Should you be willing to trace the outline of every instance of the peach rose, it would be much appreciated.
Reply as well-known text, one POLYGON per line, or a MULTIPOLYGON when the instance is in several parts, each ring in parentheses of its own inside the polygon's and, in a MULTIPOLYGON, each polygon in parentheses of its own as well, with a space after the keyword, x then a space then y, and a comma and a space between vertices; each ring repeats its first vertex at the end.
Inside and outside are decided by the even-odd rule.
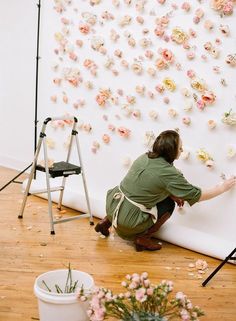
POLYGON ((110 136, 108 134, 104 134, 102 137, 102 139, 105 144, 109 144, 110 140, 110 136))
POLYGON ((214 120, 210 119, 209 121, 208 119, 207 125, 208 123, 208 128, 212 130, 213 129, 216 127, 216 122, 214 120))
POLYGON ((142 65, 139 63, 133 63, 131 66, 132 69, 135 74, 140 75, 142 73, 143 69, 142 65))
POLYGON ((157 68, 157 69, 162 70, 167 68, 168 66, 166 62, 163 58, 160 58, 156 60, 155 64, 157 68))
POLYGON ((216 98, 215 94, 213 92, 209 91, 205 91, 202 95, 201 97, 203 102, 207 105, 210 105, 214 103, 216 98))
POLYGON ((87 24, 81 24, 79 27, 79 29, 81 33, 86 35, 87 34, 90 32, 90 26, 87 24))

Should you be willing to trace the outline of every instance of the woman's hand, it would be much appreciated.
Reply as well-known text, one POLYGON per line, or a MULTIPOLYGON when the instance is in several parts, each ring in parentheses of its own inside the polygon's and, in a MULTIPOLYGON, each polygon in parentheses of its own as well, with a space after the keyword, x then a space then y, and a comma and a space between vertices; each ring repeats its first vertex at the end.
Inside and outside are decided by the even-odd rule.
POLYGON ((227 179, 225 179, 221 186, 222 186, 223 192, 225 192, 229 190, 236 185, 236 177, 234 176, 232 177, 231 177, 227 179))
POLYGON ((236 184, 236 178, 235 176, 224 180, 223 183, 217 185, 207 190, 203 190, 200 197, 199 202, 211 199, 219 195, 220 195, 234 187, 236 184))
POLYGON ((184 200, 173 195, 171 195, 170 198, 174 201, 176 202, 179 207, 183 207, 184 203, 184 200))

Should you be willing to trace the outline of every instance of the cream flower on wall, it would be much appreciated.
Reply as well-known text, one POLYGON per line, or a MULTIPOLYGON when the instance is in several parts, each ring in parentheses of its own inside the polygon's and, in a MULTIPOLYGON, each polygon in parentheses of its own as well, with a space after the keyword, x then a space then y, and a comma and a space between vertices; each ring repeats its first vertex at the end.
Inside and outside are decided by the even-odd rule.
POLYGON ((236 155, 236 145, 229 145, 227 148, 227 157, 230 158, 234 158, 236 155))
POLYGON ((146 131, 144 137, 144 144, 146 147, 151 148, 152 147, 156 137, 155 136, 154 132, 152 131, 146 131))
POLYGON ((95 36, 93 37, 92 37, 91 41, 91 45, 92 49, 96 50, 94 51, 98 51, 102 48, 100 47, 103 47, 105 42, 104 43, 104 38, 100 36, 95 36))
POLYGON ((123 27, 129 25, 131 23, 132 19, 132 17, 128 15, 126 15, 122 17, 119 22, 119 26, 123 27))
POLYGON ((172 30, 172 32, 171 37, 172 41, 176 42, 178 44, 182 44, 188 40, 188 36, 186 32, 184 32, 181 28, 177 27, 172 30))
POLYGON ((97 16, 90 12, 82 12, 82 17, 85 19, 86 23, 90 24, 91 25, 95 25, 97 21, 97 16))
POLYGON ((156 120, 158 118, 158 114, 155 110, 151 110, 149 113, 149 117, 153 120, 156 120))
POLYGON ((54 149, 56 144, 54 140, 48 137, 46 139, 46 144, 48 148, 53 149, 54 149))
POLYGON ((139 75, 142 74, 143 70, 142 64, 138 62, 134 62, 131 66, 131 68, 135 74, 139 75))
POLYGON ((210 119, 209 121, 208 119, 207 125, 208 123, 208 128, 212 130, 213 129, 216 127, 216 122, 214 120, 210 119))
POLYGON ((166 77, 167 78, 164 78, 162 82, 163 82, 163 84, 167 90, 172 91, 172 92, 176 89, 176 85, 174 81, 170 78, 166 77))
POLYGON ((146 88, 144 85, 137 85, 135 88, 136 93, 137 93, 143 96, 145 92, 146 88))
POLYGON ((186 102, 183 109, 184 109, 184 111, 188 112, 192 111, 193 105, 194 104, 190 101, 186 102))
POLYGON ((231 54, 227 55, 227 56, 225 60, 225 62, 229 65, 233 67, 236 67, 236 54, 231 54))
POLYGON ((173 108, 169 108, 171 109, 168 109, 168 115, 172 118, 176 117, 178 115, 177 111, 173 108))
POLYGON ((222 120, 222 122, 228 125, 232 126, 236 125, 236 113, 231 111, 233 110, 231 108, 229 112, 225 112, 223 115, 222 120))
POLYGON ((188 160, 190 156, 190 151, 186 149, 185 148, 181 154, 180 158, 184 160, 188 160))
POLYGON ((101 0, 90 0, 90 3, 93 7, 93 5, 97 5, 100 4, 101 0))
POLYGON ((202 79, 194 78, 196 79, 191 80, 191 87, 196 90, 200 92, 202 92, 207 89, 207 86, 204 80, 202 79))
POLYGON ((205 151, 205 149, 201 148, 198 150, 197 151, 197 158, 201 161, 205 163, 206 162, 210 160, 214 160, 213 159, 208 152, 205 151))

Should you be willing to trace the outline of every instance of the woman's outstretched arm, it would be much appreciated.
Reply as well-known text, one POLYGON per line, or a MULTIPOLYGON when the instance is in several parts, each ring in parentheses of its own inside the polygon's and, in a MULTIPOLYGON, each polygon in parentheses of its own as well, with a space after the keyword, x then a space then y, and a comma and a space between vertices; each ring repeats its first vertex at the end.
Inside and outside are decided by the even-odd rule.
POLYGON ((220 195, 229 190, 236 185, 236 177, 231 177, 231 178, 224 180, 223 183, 219 184, 214 187, 204 190, 202 190, 201 196, 198 202, 199 202, 211 199, 219 195, 220 195))

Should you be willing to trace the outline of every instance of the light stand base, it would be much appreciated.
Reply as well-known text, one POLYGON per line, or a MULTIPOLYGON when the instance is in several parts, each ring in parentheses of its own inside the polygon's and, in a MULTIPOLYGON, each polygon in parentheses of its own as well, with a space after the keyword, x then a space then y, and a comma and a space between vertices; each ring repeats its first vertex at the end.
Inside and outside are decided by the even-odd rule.
POLYGON ((0 192, 1 191, 6 188, 6 187, 12 183, 20 183, 22 182, 14 181, 20 176, 28 169, 32 166, 32 163, 28 166, 18 174, 12 179, 5 184, 5 185, 0 188, 0 192))
POLYGON ((236 259, 235 255, 233 258, 233 256, 236 252, 236 247, 220 264, 208 277, 202 284, 203 288, 211 279, 223 266, 224 265, 230 260, 236 260, 236 259))

